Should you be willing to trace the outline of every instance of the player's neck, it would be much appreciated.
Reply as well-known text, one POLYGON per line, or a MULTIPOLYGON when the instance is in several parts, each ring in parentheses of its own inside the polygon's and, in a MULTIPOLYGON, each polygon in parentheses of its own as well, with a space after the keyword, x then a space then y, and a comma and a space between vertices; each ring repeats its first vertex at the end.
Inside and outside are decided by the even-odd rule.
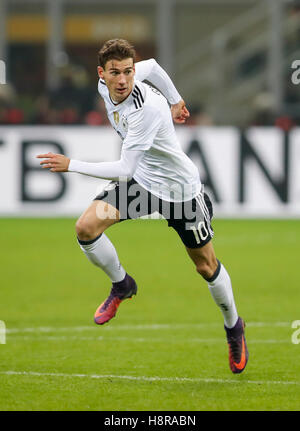
POLYGON ((112 102, 114 105, 119 105, 117 104, 121 103, 123 102, 119 102, 115 101, 110 95, 110 98, 112 102))
POLYGON ((109 94, 111 102, 116 106, 122 103, 130 96, 132 91, 125 97, 125 98, 119 101, 115 101, 111 95, 112 94, 109 94))

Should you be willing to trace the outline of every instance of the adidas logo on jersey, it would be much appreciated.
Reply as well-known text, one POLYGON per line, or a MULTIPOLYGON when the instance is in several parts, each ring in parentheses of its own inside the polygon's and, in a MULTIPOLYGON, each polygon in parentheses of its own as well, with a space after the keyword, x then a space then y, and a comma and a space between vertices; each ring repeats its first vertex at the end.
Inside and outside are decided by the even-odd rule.
POLYGON ((141 91, 137 85, 135 85, 135 86, 132 93, 133 97, 133 99, 136 109, 137 109, 141 108, 144 103, 144 99, 141 91))

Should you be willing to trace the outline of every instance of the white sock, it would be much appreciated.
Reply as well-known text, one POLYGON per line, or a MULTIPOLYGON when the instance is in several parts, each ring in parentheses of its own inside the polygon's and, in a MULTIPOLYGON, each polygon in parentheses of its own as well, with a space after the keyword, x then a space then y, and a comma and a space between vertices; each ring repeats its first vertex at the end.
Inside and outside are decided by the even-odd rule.
POLYGON ((112 282, 120 282, 125 278, 126 272, 122 266, 120 262, 115 248, 111 242, 106 235, 103 233, 92 242, 90 241, 84 241, 78 240, 80 247, 90 261, 95 265, 101 268, 108 276, 112 282))
POLYGON ((219 265, 216 271, 215 275, 211 280, 207 280, 209 289, 216 304, 220 307, 224 317, 224 323, 227 328, 232 328, 236 323, 238 318, 238 314, 236 308, 230 278, 224 266, 219 262, 219 265))

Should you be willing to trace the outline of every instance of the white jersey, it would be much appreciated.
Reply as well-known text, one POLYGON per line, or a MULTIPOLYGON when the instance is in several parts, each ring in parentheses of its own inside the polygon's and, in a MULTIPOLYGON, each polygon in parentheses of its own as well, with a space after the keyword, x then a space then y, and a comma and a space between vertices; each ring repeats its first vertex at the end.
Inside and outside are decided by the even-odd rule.
POLYGON ((140 185, 163 200, 177 202, 191 200, 200 192, 201 184, 198 169, 182 150, 178 141, 172 119, 170 108, 165 97, 156 89, 138 80, 139 75, 137 66, 134 86, 132 92, 122 103, 114 104, 110 97, 109 92, 104 80, 99 79, 98 90, 104 100, 110 122, 123 141, 122 150, 135 150, 144 151, 143 156, 139 162, 133 177, 140 185))

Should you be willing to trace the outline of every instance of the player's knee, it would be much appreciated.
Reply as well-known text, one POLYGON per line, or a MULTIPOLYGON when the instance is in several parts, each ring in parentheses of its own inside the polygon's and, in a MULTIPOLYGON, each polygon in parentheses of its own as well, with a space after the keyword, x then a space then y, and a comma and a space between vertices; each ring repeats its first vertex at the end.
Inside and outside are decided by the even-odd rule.
POLYGON ((207 260, 202 260, 201 262, 197 263, 196 268, 197 272, 205 279, 207 279, 212 278, 217 268, 217 261, 211 261, 211 262, 207 260))
POLYGON ((83 218, 82 220, 81 218, 77 220, 75 228, 76 229, 77 237, 82 240, 90 240, 94 238, 102 232, 99 232, 99 228, 98 226, 97 230, 94 224, 83 218))
POLYGON ((209 265, 205 262, 200 262, 202 263, 198 263, 196 267, 196 271, 203 277, 206 278, 210 278, 211 270, 209 265))

